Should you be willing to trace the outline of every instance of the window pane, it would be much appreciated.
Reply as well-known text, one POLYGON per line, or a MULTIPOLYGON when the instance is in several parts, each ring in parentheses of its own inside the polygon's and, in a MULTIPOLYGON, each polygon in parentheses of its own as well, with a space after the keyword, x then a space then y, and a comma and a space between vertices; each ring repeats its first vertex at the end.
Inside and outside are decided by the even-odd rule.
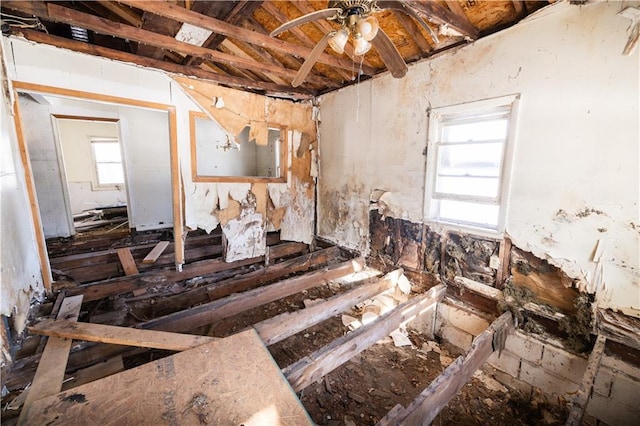
POLYGON ((493 119, 489 121, 483 121, 455 124, 444 124, 442 130, 442 142, 460 142, 505 139, 507 135, 508 119, 504 118, 502 119, 493 119))
POLYGON ((101 163, 108 162, 121 163, 121 156, 120 152, 119 143, 115 142, 91 142, 94 150, 96 162, 101 163))
POLYGON ((448 200, 433 201, 432 211, 434 209, 441 220, 476 225, 489 228, 497 228, 499 213, 499 205, 490 205, 459 201, 448 200))
POLYGON ((124 178, 122 166, 120 163, 97 163, 98 184, 102 185, 123 184, 124 182, 124 178))
POLYGON ((502 159, 503 147, 504 143, 485 143, 481 144, 467 144, 440 146, 438 150, 438 161, 437 168, 439 176, 476 176, 499 177, 502 159))
POLYGON ((436 193, 442 193, 486 197, 490 197, 494 198, 498 196, 499 182, 499 178, 469 177, 441 177, 439 176, 436 181, 436 193))

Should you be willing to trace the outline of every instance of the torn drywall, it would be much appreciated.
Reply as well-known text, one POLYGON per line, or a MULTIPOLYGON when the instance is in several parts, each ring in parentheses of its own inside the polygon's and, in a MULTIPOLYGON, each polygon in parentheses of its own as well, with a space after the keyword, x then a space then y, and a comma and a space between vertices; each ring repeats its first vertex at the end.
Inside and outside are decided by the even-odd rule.
MULTIPOLYGON (((264 245, 258 238, 266 239, 266 232, 279 231, 281 240, 297 241, 311 243, 314 235, 315 200, 315 178, 317 174, 316 155, 317 145, 316 124, 312 118, 312 105, 268 98, 263 96, 222 87, 206 82, 180 77, 175 77, 181 88, 228 134, 238 135, 246 126, 251 126, 249 139, 255 139, 257 144, 265 144, 269 128, 281 128, 287 130, 287 164, 283 165, 282 174, 287 177, 285 183, 276 183, 254 178, 250 183, 238 183, 226 178, 224 182, 214 183, 192 182, 190 177, 185 177, 185 206, 187 226, 191 228, 197 227, 209 231, 220 223, 228 239, 227 261, 255 256, 260 252, 250 247, 245 238, 231 231, 248 225, 247 218, 252 217, 249 240, 264 245), (262 233, 257 232, 254 214, 261 217, 262 233)), ((185 164, 188 156, 182 156, 183 170, 190 170, 185 164)))
POLYGON ((224 238, 223 242, 224 248, 224 259, 228 262, 261 256, 265 255, 266 249, 266 236, 264 220, 261 214, 257 213, 241 214, 239 218, 235 218, 228 221, 222 228, 224 238))

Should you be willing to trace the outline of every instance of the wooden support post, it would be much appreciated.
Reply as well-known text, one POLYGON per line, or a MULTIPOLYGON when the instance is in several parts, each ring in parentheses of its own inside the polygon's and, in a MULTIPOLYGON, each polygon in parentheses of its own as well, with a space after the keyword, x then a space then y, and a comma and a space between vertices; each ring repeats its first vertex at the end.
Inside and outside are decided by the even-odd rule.
POLYGON ((254 325, 254 327, 266 345, 272 345, 344 311, 350 307, 379 294, 396 286, 398 279, 402 273, 401 268, 388 274, 376 282, 360 285, 353 289, 333 297, 316 305, 294 312, 287 312, 254 325))
POLYGON ((139 272, 136 265, 131 252, 128 247, 117 249, 117 254, 122 266, 126 276, 137 275, 139 272))
POLYGON ((469 350, 463 355, 459 357, 424 390, 406 409, 402 410, 394 416, 386 416, 377 425, 428 425, 457 393, 473 374, 486 360, 489 356, 503 344, 507 334, 512 331, 514 324, 510 313, 506 312, 496 320, 482 333, 475 338, 469 350))
MULTIPOLYGON (((72 341, 71 339, 50 337, 44 350, 27 396, 19 419, 18 424, 23 425, 33 402, 39 399, 53 395, 57 393, 61 390, 72 341)), ((57 318, 75 321, 79 315, 83 297, 81 296, 73 296, 64 299, 59 312, 57 318)))
POLYGON ((154 263, 155 263, 159 256, 162 254, 169 244, 169 242, 167 241, 161 241, 151 250, 143 260, 143 263, 147 264, 154 263))
POLYGON ((310 355, 282 370, 293 388, 297 392, 305 388, 389 334, 403 324, 413 319, 418 315, 432 307, 444 297, 446 289, 443 285, 438 285, 427 292, 412 299, 399 306, 368 324, 360 327, 354 331, 334 341, 310 355))
POLYGON ((60 320, 45 320, 28 328, 30 332, 48 336, 121 345, 133 346, 176 351, 187 350, 218 339, 213 337, 174 333, 150 330, 142 330, 133 328, 60 320))
POLYGON ((607 338, 602 335, 598 335, 596 342, 589 358, 587 368, 585 372, 580 386, 578 392, 574 398, 569 415, 565 424, 567 426, 577 426, 581 425, 588 403, 592 393, 593 387, 599 368, 604 351, 607 338))
POLYGON ((226 297, 213 302, 193 307, 189 309, 164 316, 139 324, 139 328, 153 329, 177 332, 186 331, 209 324, 296 293, 328 282, 332 280, 362 269, 364 262, 360 257, 353 260, 334 265, 302 276, 289 279, 264 287, 226 297))
POLYGON ((501 290, 504 286, 504 282, 509 276, 509 269, 511 246, 511 241, 507 236, 500 243, 498 258, 499 256, 499 267, 496 273, 496 280, 495 287, 501 290))

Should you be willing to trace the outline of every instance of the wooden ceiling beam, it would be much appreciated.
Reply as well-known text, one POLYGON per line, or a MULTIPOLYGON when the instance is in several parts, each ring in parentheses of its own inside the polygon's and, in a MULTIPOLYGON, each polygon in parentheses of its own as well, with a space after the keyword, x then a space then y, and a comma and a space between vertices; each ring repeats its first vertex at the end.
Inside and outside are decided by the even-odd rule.
POLYGON ((258 82, 231 76, 219 74, 194 67, 190 67, 141 56, 73 40, 27 29, 22 29, 18 31, 29 41, 46 44, 87 54, 124 62, 133 63, 140 66, 158 69, 171 73, 180 74, 199 78, 241 89, 257 90, 275 94, 289 93, 300 99, 309 99, 316 93, 300 88, 296 88, 265 82, 258 82))
MULTIPOLYGON (((80 26, 98 33, 114 36, 125 39, 188 55, 197 56, 202 58, 236 67, 259 72, 267 71, 288 79, 294 79, 296 71, 287 69, 269 64, 259 63, 253 60, 249 60, 176 40, 172 37, 152 32, 128 25, 117 24, 111 21, 50 3, 48 3, 46 9, 48 13, 40 16, 42 18, 65 24, 80 26)), ((29 13, 29 7, 23 7, 31 2, 9 1, 4 1, 3 6, 29 13)), ((315 77, 309 79, 315 83, 332 87, 336 87, 336 83, 331 80, 315 77)))
POLYGON ((403 12, 393 11, 394 15, 398 20, 402 26, 413 40, 422 52, 427 53, 431 52, 433 48, 429 43, 413 20, 403 12))
MULTIPOLYGON (((285 42, 275 38, 239 27, 217 19, 191 11, 170 3, 149 1, 120 0, 121 2, 145 11, 200 27, 205 28, 228 37, 234 38, 266 48, 282 51, 303 58, 310 56, 312 50, 307 47, 285 42)), ((322 54, 318 61, 324 64, 349 70, 353 67, 352 61, 326 54, 322 54)), ((375 74, 375 70, 370 67, 363 67, 363 73, 371 75, 375 74)))
POLYGON ((520 0, 512 0, 512 3, 515 10, 519 18, 523 18, 527 15, 527 11, 526 4, 524 1, 520 0))
MULTIPOLYGON (((465 13, 461 16, 453 12, 442 4, 431 1, 416 1, 410 3, 410 6, 433 22, 440 25, 445 25, 459 32, 466 37, 470 38, 473 40, 477 39, 479 35, 479 30, 467 19, 465 13)), ((456 3, 462 8, 460 4, 456 1, 447 1, 447 4, 452 3, 456 3)))
MULTIPOLYGON (((230 12, 225 15, 224 21, 231 24, 236 24, 246 16, 251 15, 255 9, 261 6, 263 2, 258 0, 254 1, 244 0, 239 0, 230 12)), ((226 36, 214 33, 204 42, 203 46, 212 49, 216 49, 225 38, 226 40, 226 36)), ((186 63, 186 65, 197 65, 201 60, 197 58, 190 57, 186 63)), ((211 15, 208 13, 202 13, 208 16, 211 15)))
POLYGON ((141 28, 143 23, 142 17, 135 13, 134 11, 127 7, 119 4, 114 1, 99 0, 96 2, 114 14, 118 16, 126 22, 139 28, 141 28))
MULTIPOLYGON (((234 43, 229 39, 225 39, 219 46, 222 50, 234 55, 240 57, 251 60, 256 60, 241 48, 234 43)), ((278 76, 267 72, 264 72, 259 74, 263 80, 270 80, 276 83, 285 85, 291 82, 286 80, 278 76)))

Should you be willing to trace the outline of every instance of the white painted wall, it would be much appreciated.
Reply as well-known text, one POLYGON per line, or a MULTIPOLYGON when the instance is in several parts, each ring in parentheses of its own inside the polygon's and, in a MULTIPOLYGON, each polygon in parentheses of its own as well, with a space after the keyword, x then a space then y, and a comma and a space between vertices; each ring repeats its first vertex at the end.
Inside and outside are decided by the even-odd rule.
POLYGON ((172 197, 170 159, 170 146, 168 113, 161 111, 118 106, 122 137, 127 185, 129 197, 130 226, 140 230, 167 228, 173 226, 172 207, 172 197))
POLYGON ((101 207, 120 205, 126 205, 127 198, 124 184, 115 188, 102 188, 98 187, 97 174, 91 144, 91 137, 106 138, 119 138, 118 124, 114 122, 95 121, 71 119, 55 119, 64 161, 64 167, 69 194, 71 212, 75 215, 84 211, 101 207))
POLYGON ((423 152, 427 138, 427 108, 445 106, 516 93, 521 93, 519 124, 505 229, 517 245, 549 259, 592 290, 597 287, 600 305, 640 310, 639 119, 639 86, 640 64, 638 51, 627 57, 621 55, 630 21, 616 16, 623 5, 615 1, 582 6, 559 3, 510 29, 478 41, 462 49, 411 66, 405 79, 396 80, 387 75, 322 97, 319 235, 365 252, 368 247, 368 207, 371 190, 378 188, 397 193, 399 217, 422 222, 425 167, 423 152), (599 265, 592 257, 599 242, 603 253, 599 265), (583 215, 586 208, 602 212, 583 215), (598 279, 598 265, 602 268, 602 282, 598 279))
POLYGON ((25 96, 19 96, 19 103, 21 118, 23 125, 24 135, 28 148, 45 237, 67 237, 74 234, 67 217, 67 210, 63 194, 65 182, 59 166, 56 142, 50 111, 50 105, 40 104, 25 96))
MULTIPOLYGON (((5 92, 1 90, 0 135, 0 210, 1 214, 0 229, 0 314, 12 317, 14 326, 19 333, 23 329, 32 297, 41 295, 44 289, 38 256, 35 234, 31 220, 23 169, 19 154, 15 129, 12 124, 11 100, 6 98, 5 92)), ((5 79, 4 67, 0 67, 0 78, 5 79)), ((3 349, 2 359, 4 363, 4 346, 6 342, 1 342, 3 349)), ((2 44, 3 56, 6 45, 2 44)))

